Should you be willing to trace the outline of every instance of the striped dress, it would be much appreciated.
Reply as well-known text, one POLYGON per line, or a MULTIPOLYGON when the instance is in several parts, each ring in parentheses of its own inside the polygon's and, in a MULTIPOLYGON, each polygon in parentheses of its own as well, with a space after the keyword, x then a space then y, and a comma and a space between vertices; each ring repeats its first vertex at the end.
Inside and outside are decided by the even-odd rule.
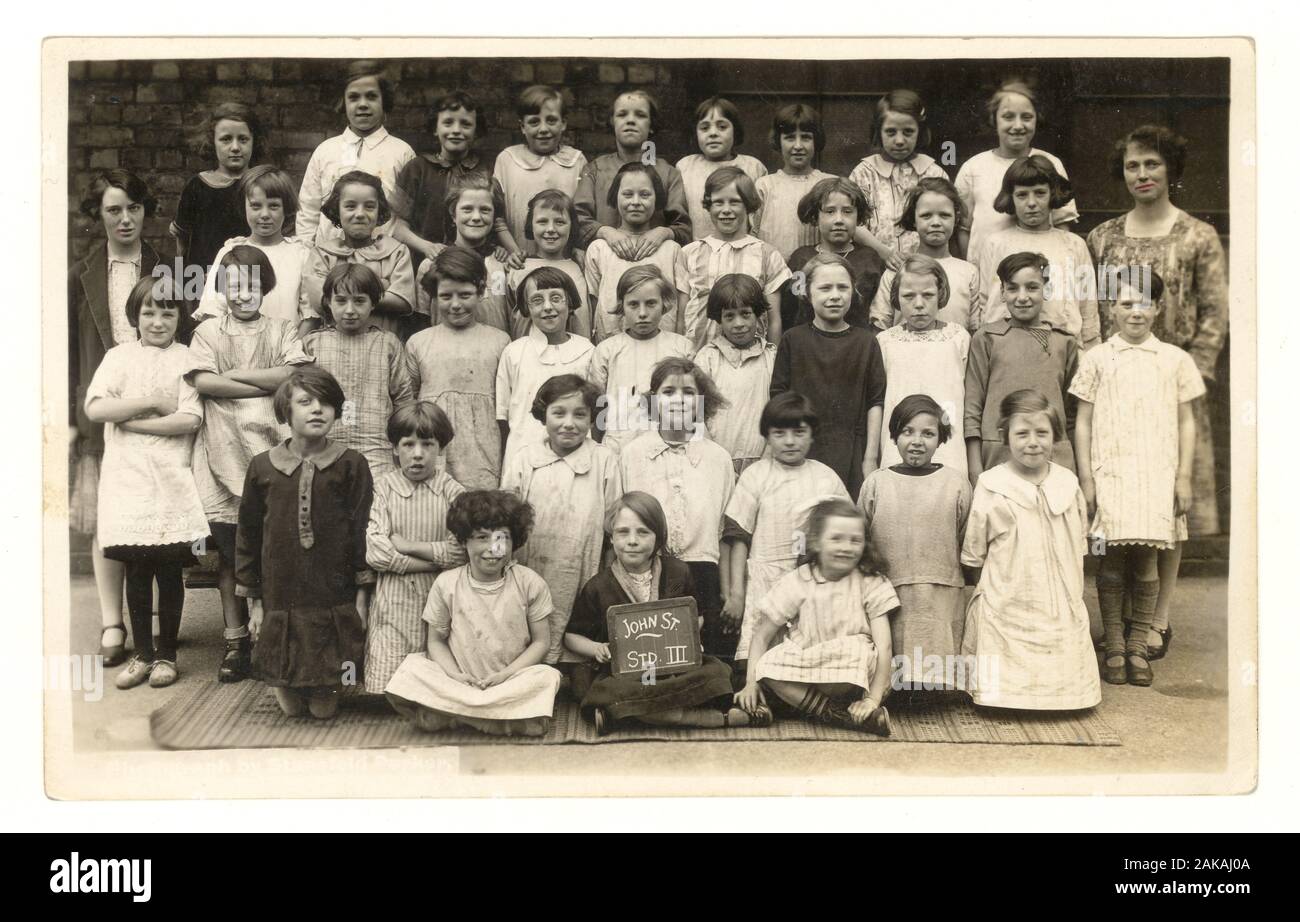
POLYGON ((438 571, 411 572, 409 568, 418 559, 398 552, 391 541, 394 535, 410 541, 433 542, 440 566, 451 566, 449 534, 445 524, 449 504, 466 489, 442 471, 422 482, 412 482, 400 471, 392 471, 376 480, 366 539, 366 562, 379 573, 366 634, 365 691, 381 695, 388 681, 406 656, 426 650, 426 626, 421 616, 438 571))
MULTIPOLYGON (((758 281, 766 295, 778 293, 792 275, 785 261, 774 247, 754 236, 748 234, 734 240, 725 241, 718 237, 710 235, 691 243, 679 252, 675 278, 680 290, 688 296, 683 309, 683 333, 690 339, 697 350, 718 334, 717 324, 706 316, 707 299, 714 283, 723 275, 736 273, 748 275, 758 281)), ((760 320, 760 328, 766 331, 766 320, 760 320)))
POLYGON ((307 354, 314 357, 319 367, 331 373, 342 387, 346 399, 342 411, 330 433, 330 439, 362 454, 368 460, 374 480, 394 469, 393 449, 387 437, 387 422, 395 410, 414 401, 413 386, 404 346, 395 335, 374 325, 361 334, 346 334, 332 327, 310 333, 302 342, 307 354))
POLYGON ((876 669, 878 653, 870 628, 870 619, 888 616, 900 603, 889 581, 879 575, 863 575, 857 568, 839 580, 828 581, 808 563, 782 578, 763 601, 759 612, 777 625, 789 629, 786 639, 766 652, 757 663, 757 678, 809 684, 848 683, 868 690, 876 669))
POLYGON ((1180 405, 1206 394, 1205 385, 1190 354, 1153 336, 1134 346, 1117 334, 1083 356, 1070 388, 1070 394, 1093 405, 1091 449, 1092 474, 1096 487, 1097 511, 1089 532, 1112 543, 1140 543, 1168 549, 1189 536, 1186 515, 1174 516, 1174 496, 1179 458, 1178 414, 1180 405))

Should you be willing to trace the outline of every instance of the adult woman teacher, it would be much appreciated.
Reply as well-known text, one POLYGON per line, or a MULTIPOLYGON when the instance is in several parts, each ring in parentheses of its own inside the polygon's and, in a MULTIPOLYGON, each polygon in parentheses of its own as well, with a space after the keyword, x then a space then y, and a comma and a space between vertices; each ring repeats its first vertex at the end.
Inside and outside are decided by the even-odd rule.
MULTIPOLYGON (((1113 174, 1124 182, 1135 205, 1129 212, 1097 226, 1086 239, 1098 267, 1103 336, 1112 334, 1108 297, 1113 297, 1115 276, 1137 266, 1151 266, 1166 284, 1161 309, 1152 332, 1161 340, 1178 346, 1190 353, 1208 388, 1213 390, 1215 369, 1228 329, 1227 262, 1215 228, 1177 207, 1170 199, 1171 188, 1179 186, 1186 162, 1187 141, 1165 126, 1143 125, 1116 142, 1112 162, 1113 174)), ((1219 533, 1212 430, 1207 397, 1195 402, 1196 441, 1193 459, 1193 499, 1187 516, 1189 536, 1219 533)), ((1150 640, 1153 658, 1163 657, 1171 632, 1168 621, 1174 580, 1181 560, 1181 544, 1159 553, 1159 570, 1162 584, 1150 640)))

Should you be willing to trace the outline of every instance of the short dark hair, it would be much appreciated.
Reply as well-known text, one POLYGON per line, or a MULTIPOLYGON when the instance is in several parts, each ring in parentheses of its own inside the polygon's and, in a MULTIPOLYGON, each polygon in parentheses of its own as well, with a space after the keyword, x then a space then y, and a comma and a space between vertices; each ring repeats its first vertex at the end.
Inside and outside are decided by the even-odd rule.
POLYGON ((293 227, 299 205, 297 195, 297 189, 288 173, 271 164, 262 164, 248 169, 238 182, 238 188, 241 201, 246 201, 252 189, 257 188, 268 198, 280 198, 284 211, 284 219, 281 230, 285 227, 293 227))
POLYGON ((896 223, 899 228, 908 231, 916 231, 915 212, 921 196, 927 193, 943 195, 953 203, 954 209, 955 228, 963 227, 966 219, 966 208, 954 184, 944 177, 922 177, 908 193, 900 216, 896 223))
POLYGON ((711 377, 692 360, 684 357, 673 356, 663 359, 653 367, 650 385, 650 395, 655 394, 667 378, 677 375, 692 377, 700 396, 704 402, 704 422, 711 420, 718 410, 728 407, 730 403, 722 394, 711 377))
POLYGON ((439 283, 444 280, 474 284, 479 294, 485 290, 487 276, 485 260, 481 255, 467 248, 453 245, 448 245, 431 262, 431 269, 421 276, 420 283, 424 290, 432 297, 436 297, 439 283))
POLYGON ((782 135, 791 134, 797 131, 807 131, 813 134, 815 147, 814 154, 821 155, 825 144, 825 133, 819 113, 812 107, 800 102, 780 106, 774 115, 770 137, 770 143, 773 149, 780 151, 780 142, 782 135))
POLYGON ((376 78, 380 89, 382 110, 385 114, 389 113, 395 105, 395 86, 389 78, 382 64, 375 60, 361 60, 350 63, 345 70, 336 107, 336 112, 345 112, 345 100, 347 87, 352 83, 367 76, 376 78))
POLYGON ((180 316, 175 338, 180 342, 182 333, 190 329, 188 308, 183 299, 181 286, 171 284, 171 274, 167 273, 161 276, 142 275, 133 286, 126 300, 124 308, 126 318, 131 326, 138 330, 139 322, 139 314, 147 300, 161 308, 178 311, 180 316))
POLYGON ((771 398, 766 404, 761 412, 759 423, 759 432, 765 439, 772 429, 794 428, 800 425, 807 424, 815 438, 818 431, 820 422, 814 406, 808 398, 798 392, 786 391, 771 398))
POLYGON ((561 212, 567 216, 569 221, 569 235, 564 248, 566 258, 572 255, 575 246, 578 228, 578 216, 573 198, 561 190, 555 189, 545 189, 532 196, 528 203, 525 219, 524 234, 526 240, 535 240, 533 222, 536 212, 541 209, 548 209, 561 212))
POLYGON ((708 210, 712 197, 728 185, 734 183, 738 194, 746 208, 747 213, 752 215, 762 204, 754 182, 742 169, 736 166, 724 166, 713 171, 706 179, 702 201, 703 206, 708 210))
POLYGON ((904 274, 929 275, 935 279, 938 291, 938 308, 943 310, 950 298, 950 284, 946 272, 940 262, 922 254, 914 253, 903 259, 900 269, 894 274, 889 293, 889 301, 895 311, 901 311, 900 297, 901 281, 904 274))
POLYGON ((532 506, 512 492, 497 490, 478 490, 465 492, 453 500, 447 514, 447 527, 462 544, 466 543, 477 529, 494 530, 505 527, 510 533, 516 551, 525 544, 534 522, 534 512, 532 506))
POLYGON ((1113 177, 1122 181, 1124 174, 1124 164, 1128 146, 1133 145, 1158 154, 1165 162, 1171 187, 1181 179, 1185 170, 1188 142, 1186 138, 1169 128, 1161 125, 1147 124, 1135 129, 1117 141, 1112 151, 1110 164, 1113 177))
POLYGON ((939 437, 940 444, 947 442, 952 436, 952 427, 944 410, 932 397, 924 394, 914 394, 904 397, 894 408, 889 419, 888 430, 891 441, 896 441, 905 426, 916 416, 926 414, 933 415, 938 423, 939 437))
POLYGON ((1071 200, 1072 191, 1070 182, 1058 172, 1050 160, 1042 154, 1033 154, 1026 157, 1017 158, 1008 168, 1003 178, 1001 189, 994 202, 995 210, 1004 214, 1015 216, 1014 197, 1015 187, 1047 185, 1050 191, 1049 204, 1051 208, 1061 208, 1071 200))
POLYGON ((671 556, 667 549, 667 522, 661 503, 653 495, 640 491, 628 491, 610 505, 606 512, 604 526, 607 534, 612 534, 614 524, 620 512, 626 509, 631 511, 651 530, 655 537, 654 553, 661 556, 671 556))
POLYGON ((1052 429, 1054 441, 1059 442, 1066 438, 1065 425, 1056 407, 1041 393, 1032 389, 1021 389, 1008 394, 1001 402, 999 409, 998 431, 1003 444, 1007 443, 1007 432, 1011 419, 1016 415, 1033 415, 1044 413, 1048 415, 1052 429))
POLYGON ((1140 291, 1144 288, 1152 304, 1158 303, 1164 295, 1165 283, 1154 267, 1147 264, 1115 265, 1108 264, 1099 264, 1097 270, 1098 301, 1114 303, 1121 283, 1140 291))
POLYGON ((744 140, 744 128, 738 108, 729 100, 720 96, 711 96, 699 103, 695 109, 694 121, 696 125, 708 115, 710 111, 717 109, 720 115, 731 123, 733 130, 734 147, 740 146, 744 140))
POLYGON ((122 169, 112 169, 96 173, 92 178, 80 203, 80 211, 88 217, 99 220, 101 216, 102 199, 108 188, 119 188, 132 202, 143 205, 145 217, 152 217, 157 211, 158 201, 151 193, 145 181, 129 171, 122 169))
POLYGON ((666 203, 667 197, 667 192, 663 181, 654 167, 643 163, 639 160, 634 160, 622 165, 613 178, 605 201, 612 209, 617 209, 619 192, 622 182, 626 175, 637 173, 649 176, 655 197, 655 211, 662 210, 666 203))
POLYGON ((344 262, 336 265, 328 272, 323 284, 321 302, 319 309, 325 325, 332 326, 335 322, 329 305, 334 294, 365 294, 370 298, 372 309, 376 309, 383 295, 383 286, 377 274, 365 264, 344 262))
POLYGON ((341 227, 340 202, 342 191, 347 185, 358 184, 372 188, 376 193, 378 201, 378 210, 377 225, 384 225, 392 216, 392 212, 383 189, 381 180, 372 174, 359 170, 353 170, 340 177, 335 183, 329 195, 321 207, 321 212, 337 227, 341 227))
POLYGON ((476 134, 486 128, 487 111, 475 98, 465 91, 456 89, 442 95, 435 99, 433 103, 429 108, 430 122, 432 126, 436 126, 439 114, 445 111, 454 111, 462 108, 472 113, 475 118, 476 134))
POLYGON ((871 143, 883 149, 883 141, 881 136, 886 115, 891 112, 910 117, 916 122, 918 128, 916 149, 927 148, 932 141, 924 101, 918 92, 908 89, 896 89, 887 93, 878 100, 874 108, 873 121, 871 131, 871 143))
POLYGON ((580 395, 594 419, 597 412, 597 404, 602 395, 597 386, 577 374, 566 374, 549 377, 537 391, 530 409, 531 416, 539 422, 545 423, 547 407, 556 401, 575 393, 580 395))
POLYGON ((216 290, 225 296, 228 276, 224 270, 231 266, 238 266, 249 271, 255 270, 262 295, 270 294, 276 286, 276 278, 273 266, 264 251, 257 247, 246 244, 239 244, 230 248, 222 257, 217 267, 217 276, 215 280, 216 290))
POLYGON ((566 271, 550 266, 541 266, 531 271, 520 281, 515 290, 515 307, 518 313, 525 317, 530 317, 526 301, 527 295, 527 285, 531 280, 536 291, 559 289, 564 292, 571 316, 581 308, 581 299, 575 283, 566 271))
POLYGON ((434 438, 442 449, 454 438, 454 428, 448 417, 438 405, 430 401, 418 401, 400 407, 393 412, 388 419, 386 433, 389 442, 395 449, 401 438, 412 437, 424 439, 434 438))
POLYGON ((315 363, 296 366, 290 376, 281 383, 274 394, 273 403, 276 418, 279 423, 287 425, 290 417, 290 406, 293 390, 300 389, 333 407, 337 416, 341 414, 346 397, 340 384, 332 374, 315 363))
POLYGON ((996 273, 1001 284, 1006 284, 1020 271, 1027 268, 1036 268, 1045 280, 1049 279, 1050 271, 1050 261, 1041 253, 1023 251, 1007 255, 997 265, 996 273))
POLYGON ((750 307, 757 316, 764 314, 769 308, 762 286, 751 276, 741 273, 730 273, 719 277, 710 290, 706 304, 706 317, 718 323, 724 310, 750 307))
POLYGON ((796 208, 796 215, 802 225, 817 226, 820 211, 826 199, 832 194, 839 193, 845 195, 857 210, 857 225, 865 225, 873 209, 859 186, 847 178, 835 176, 819 180, 799 201, 796 208))

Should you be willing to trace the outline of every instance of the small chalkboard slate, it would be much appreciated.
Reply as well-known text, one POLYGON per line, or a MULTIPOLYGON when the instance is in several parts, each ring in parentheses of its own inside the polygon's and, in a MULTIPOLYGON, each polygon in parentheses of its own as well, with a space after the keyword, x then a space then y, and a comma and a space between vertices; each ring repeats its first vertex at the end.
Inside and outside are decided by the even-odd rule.
POLYGON ((608 608, 606 617, 611 654, 611 672, 615 675, 645 675, 653 668, 654 674, 671 675, 699 667, 702 663, 702 650, 696 599, 689 597, 680 597, 642 603, 615 605, 608 608))

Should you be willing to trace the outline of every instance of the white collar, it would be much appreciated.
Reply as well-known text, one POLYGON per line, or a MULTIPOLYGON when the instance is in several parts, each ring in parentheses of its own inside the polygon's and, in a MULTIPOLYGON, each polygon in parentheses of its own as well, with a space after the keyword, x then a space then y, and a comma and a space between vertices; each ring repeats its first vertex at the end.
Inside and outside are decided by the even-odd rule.
POLYGON ((1034 508, 1037 504, 1037 497, 1040 490, 1046 499, 1049 510, 1054 515, 1060 515, 1069 510, 1076 498, 1079 486, 1076 476, 1067 468, 1050 461, 1048 477, 1040 484, 1036 485, 1020 477, 1011 470, 1009 463, 1000 464, 984 472, 977 482, 991 492, 1004 497, 1025 508, 1034 508))
POLYGON ((540 155, 535 153, 524 144, 510 146, 505 152, 520 168, 531 171, 540 169, 549 161, 553 161, 563 168, 573 168, 583 156, 580 151, 575 148, 562 144, 554 153, 547 155, 540 155))
POLYGON ((887 179, 904 167, 909 167, 918 174, 922 173, 935 163, 934 159, 926 154, 917 152, 907 161, 900 163, 891 160, 878 153, 866 158, 865 162, 868 167, 882 177, 887 179))
POLYGON ((743 236, 731 241, 725 241, 711 233, 702 239, 703 243, 716 253, 725 248, 740 249, 760 242, 759 239, 748 233, 743 236))
POLYGON ((1119 333, 1115 333, 1106 341, 1117 351, 1139 350, 1157 354, 1159 350, 1160 341, 1151 332, 1141 343, 1135 344, 1127 342, 1119 333))
POLYGON ((345 144, 354 145, 362 141, 362 147, 367 150, 372 150, 390 136, 386 128, 382 125, 373 132, 363 138, 352 130, 350 126, 339 136, 345 144))

